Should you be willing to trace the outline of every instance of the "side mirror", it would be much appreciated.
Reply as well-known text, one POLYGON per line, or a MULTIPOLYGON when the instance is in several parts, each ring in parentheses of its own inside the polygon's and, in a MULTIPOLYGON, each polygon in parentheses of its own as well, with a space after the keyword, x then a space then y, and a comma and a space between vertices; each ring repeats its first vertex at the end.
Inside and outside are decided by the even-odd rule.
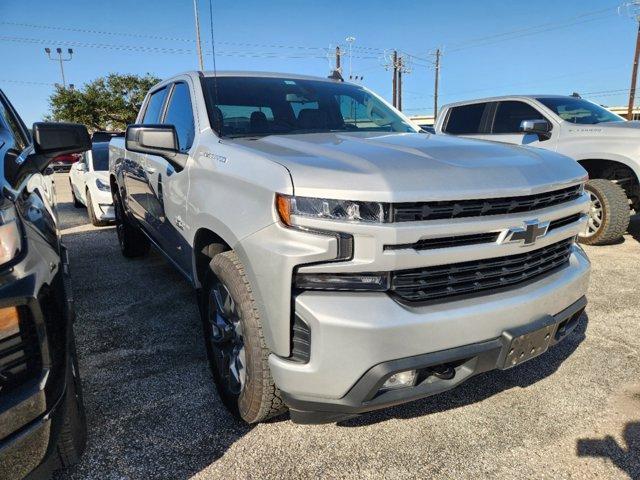
POLYGON ((547 139, 551 137, 550 133, 552 128, 550 123, 548 121, 540 119, 533 120, 523 120, 520 125, 520 130, 524 133, 529 133, 538 135, 542 140, 542 138, 547 139))
POLYGON ((85 151, 91 149, 91 140, 86 128, 84 125, 69 123, 39 122, 33 124, 33 137, 35 154, 51 158, 64 154, 71 154, 85 151))
POLYGON ((10 181, 13 186, 17 185, 27 175, 32 172, 45 172, 53 158, 59 155, 77 153, 91 149, 91 141, 85 125, 69 123, 35 122, 32 129, 33 147, 34 153, 30 154, 18 167, 10 181))
POLYGON ((174 125, 153 125, 131 125, 127 127, 125 138, 125 146, 127 150, 134 152, 150 154, 166 157, 172 157, 179 152, 177 134, 174 125))

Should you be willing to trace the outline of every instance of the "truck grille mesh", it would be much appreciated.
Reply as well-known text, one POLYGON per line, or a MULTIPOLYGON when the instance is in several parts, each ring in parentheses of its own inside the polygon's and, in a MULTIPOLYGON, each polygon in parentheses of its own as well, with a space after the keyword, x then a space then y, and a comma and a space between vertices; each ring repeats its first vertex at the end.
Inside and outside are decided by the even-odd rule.
POLYGON ((576 185, 568 188, 533 195, 479 200, 445 201, 401 203, 393 204, 391 211, 392 221, 399 222, 447 219, 526 212, 537 210, 575 200, 581 195, 581 185, 576 185))
POLYGON ((40 368, 41 362, 38 345, 37 335, 35 331, 35 326, 30 319, 25 318, 21 320, 19 330, 7 336, 0 338, 0 395, 7 392, 13 388, 18 386, 27 380, 33 378, 40 368))
POLYGON ((533 251, 521 254, 454 264, 393 272, 391 276, 391 292, 403 300, 410 302, 421 302, 496 289, 513 285, 542 276, 568 263, 573 241, 573 237, 533 251))

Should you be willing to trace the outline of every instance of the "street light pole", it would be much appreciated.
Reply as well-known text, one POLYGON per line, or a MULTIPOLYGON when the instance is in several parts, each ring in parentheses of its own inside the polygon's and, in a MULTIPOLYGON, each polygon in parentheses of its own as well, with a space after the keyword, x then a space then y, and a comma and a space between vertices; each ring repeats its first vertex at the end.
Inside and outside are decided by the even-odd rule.
POLYGON ((352 45, 356 38, 352 36, 348 36, 345 40, 349 45, 349 78, 353 77, 352 76, 352 45))
POLYGON ((59 62, 62 80, 63 86, 66 90, 66 80, 64 72, 63 62, 71 60, 73 55, 73 49, 69 48, 67 51, 68 55, 68 58, 63 58, 62 53, 62 48, 56 48, 57 58, 51 58, 51 48, 45 48, 45 52, 50 60, 59 62))
POLYGON ((634 57, 630 90, 629 94, 629 98, 627 118, 629 121, 633 120, 633 109, 635 101, 636 86, 637 82, 638 64, 640 53, 640 14, 636 19, 638 22, 638 27, 634 57))

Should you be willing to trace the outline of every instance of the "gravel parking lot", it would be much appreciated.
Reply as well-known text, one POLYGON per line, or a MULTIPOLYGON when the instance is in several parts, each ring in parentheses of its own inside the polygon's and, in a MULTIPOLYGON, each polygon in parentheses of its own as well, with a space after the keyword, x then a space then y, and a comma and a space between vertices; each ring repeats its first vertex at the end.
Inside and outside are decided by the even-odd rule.
POLYGON ((446 394, 375 413, 336 425, 302 426, 291 423, 287 417, 249 428, 228 416, 217 396, 207 366, 194 293, 188 283, 155 251, 144 259, 128 260, 121 257, 113 227, 91 227, 85 211, 73 208, 66 175, 56 174, 62 233, 70 254, 77 318, 75 326, 89 427, 89 446, 79 466, 57 477, 61 479, 182 478, 497 478, 640 478, 640 299, 638 293, 640 265, 640 219, 634 219, 631 231, 619 245, 587 249, 593 263, 589 306, 580 326, 566 341, 543 356, 512 370, 487 373, 446 394))

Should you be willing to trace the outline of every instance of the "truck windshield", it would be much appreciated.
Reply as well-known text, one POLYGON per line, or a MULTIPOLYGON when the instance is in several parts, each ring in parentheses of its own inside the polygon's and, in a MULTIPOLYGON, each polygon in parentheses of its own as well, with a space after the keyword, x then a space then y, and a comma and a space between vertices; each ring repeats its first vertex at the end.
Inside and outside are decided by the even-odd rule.
POLYGON ((548 97, 546 98, 538 98, 537 100, 553 111, 562 119, 575 124, 596 124, 604 122, 615 122, 624 121, 623 118, 613 113, 598 105, 583 99, 570 97, 548 97))
POLYGON ((351 132, 416 132, 417 130, 376 97, 360 86, 329 81, 263 77, 206 77, 202 80, 211 124, 218 133, 227 137, 255 137, 260 136, 344 131, 351 132))

